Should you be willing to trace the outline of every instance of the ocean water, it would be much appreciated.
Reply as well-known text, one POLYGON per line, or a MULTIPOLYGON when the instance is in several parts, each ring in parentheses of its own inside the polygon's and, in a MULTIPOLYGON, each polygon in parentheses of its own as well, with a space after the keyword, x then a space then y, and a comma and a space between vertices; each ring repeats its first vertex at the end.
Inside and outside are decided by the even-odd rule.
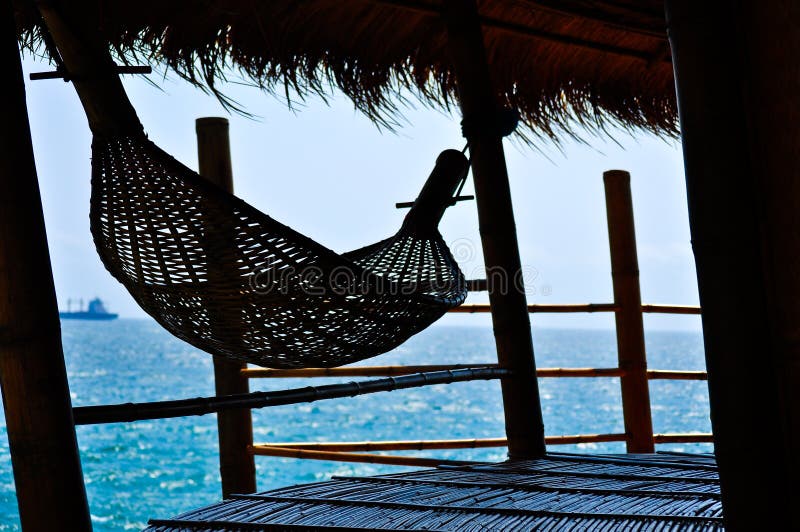
MULTIPOLYGON (((220 500, 217 440, 215 415, 76 428, 95 531, 141 530, 149 518, 167 517, 220 500)), ((261 442, 503 437, 501 393, 497 381, 476 381, 265 409, 254 412, 254 441, 261 442)), ((146 320, 121 320, 113 322, 63 322, 62 330, 72 397, 74 406, 173 399, 213 395, 211 357, 172 337, 156 324, 146 320)), ((587 433, 624 432, 618 379, 614 378, 539 379, 547 435, 587 433)), ((495 361, 491 328, 434 326, 394 351, 364 364, 478 363, 495 361)), ((616 348, 613 330, 552 330, 535 328, 533 333, 538 367, 615 367, 616 348)), ((652 381, 650 385, 655 432, 709 432, 710 426, 706 382, 689 381, 652 381)), ((333 475, 366 475, 403 470, 397 467, 264 457, 256 457, 259 490, 326 479, 333 475)), ((704 369, 701 333, 656 331, 646 334, 649 368, 693 370, 704 369)), ((0 417, 0 530, 20 530, 4 419, 0 417)), ((458 459, 499 461, 505 459, 503 448, 409 453, 458 459)), ((332 383, 337 379, 262 379, 251 381, 251 390, 267 390, 332 383)), ((623 443, 558 446, 557 450, 577 452, 625 452, 623 443)), ((710 444, 659 445, 662 450, 710 452, 710 444)))

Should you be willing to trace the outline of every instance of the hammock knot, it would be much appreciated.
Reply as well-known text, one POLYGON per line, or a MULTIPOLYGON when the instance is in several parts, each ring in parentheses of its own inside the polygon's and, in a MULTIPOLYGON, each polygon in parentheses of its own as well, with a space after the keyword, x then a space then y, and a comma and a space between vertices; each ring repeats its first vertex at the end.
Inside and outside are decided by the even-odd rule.
POLYGON ((520 114, 516 109, 510 108, 502 108, 493 111, 465 116, 461 122, 462 134, 467 139, 484 136, 495 136, 506 137, 515 131, 520 119, 520 114))

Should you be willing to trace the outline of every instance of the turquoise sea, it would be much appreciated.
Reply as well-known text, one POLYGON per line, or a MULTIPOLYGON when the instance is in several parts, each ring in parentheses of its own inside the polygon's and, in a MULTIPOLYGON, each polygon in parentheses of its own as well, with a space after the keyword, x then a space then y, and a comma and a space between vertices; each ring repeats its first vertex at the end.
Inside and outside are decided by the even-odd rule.
MULTIPOLYGON (((220 499, 215 416, 207 416, 77 428, 77 432, 92 516, 96 532, 142 529, 149 518, 167 517, 220 499)), ((256 442, 503 437, 500 385, 493 381, 478 381, 265 409, 254 412, 254 438, 256 442)), ((211 357, 172 337, 156 324, 146 320, 121 320, 113 322, 63 322, 62 329, 72 397, 74 406, 173 399, 213 395, 211 357)), ((623 432, 618 378, 552 379, 539 379, 547 435, 623 432)), ((492 329, 435 325, 395 351, 366 363, 493 363, 492 329)), ((538 367, 615 367, 616 349, 614 331, 533 329, 538 367)), ((693 381, 652 381, 651 388, 655 432, 710 432, 707 383, 693 381)), ((256 457, 259 490, 321 480, 333 475, 367 475, 401 470, 395 467, 262 457, 256 457)), ((653 331, 647 334, 649 368, 695 370, 704 369, 702 333, 653 331)), ((0 530, 20 530, 4 418, 0 417, 0 530)), ((503 448, 430 452, 423 455, 474 460, 504 460, 503 448)), ((266 390, 331 383, 335 379, 254 379, 250 388, 266 390)), ((558 450, 581 452, 625 452, 623 443, 558 446, 558 450)), ((663 450, 710 452, 708 444, 662 445, 663 450)))

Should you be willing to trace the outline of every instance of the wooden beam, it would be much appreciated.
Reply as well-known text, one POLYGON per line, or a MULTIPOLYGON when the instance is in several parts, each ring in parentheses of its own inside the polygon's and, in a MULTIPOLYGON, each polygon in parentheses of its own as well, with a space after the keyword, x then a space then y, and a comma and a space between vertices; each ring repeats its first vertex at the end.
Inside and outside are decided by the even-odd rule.
MULTIPOLYGON (((471 133, 468 138, 483 252, 484 256, 498 359, 500 365, 513 371, 514 377, 502 381, 505 420, 510 459, 522 459, 541 456, 545 453, 544 431, 528 313, 509 184, 501 136, 498 132, 486 130, 471 133), (498 273, 505 281, 497 283, 498 273)), ((469 120, 495 116, 498 106, 490 77, 481 27, 475 0, 445 0, 442 5, 448 41, 447 46, 456 81, 462 115, 469 120)))
MULTIPOLYGON (((449 364, 445 365, 376 366, 349 366, 333 368, 278 369, 262 368, 254 368, 242 369, 241 373, 248 378, 296 378, 300 377, 309 378, 335 377, 372 376, 393 376, 406 375, 423 372, 452 370, 472 368, 499 368, 499 364, 449 364)), ((617 368, 537 368, 537 377, 619 377, 625 372, 617 368)))
POLYGON ((274 447, 266 445, 257 445, 252 447, 251 452, 255 455, 331 461, 395 465, 415 467, 437 467, 443 465, 457 466, 462 465, 478 465, 480 462, 417 457, 409 456, 387 455, 313 450, 309 450, 281 447, 274 447))
POLYGON ((644 332, 635 231, 629 173, 617 169, 603 173, 606 202, 614 299, 618 309, 615 315, 619 368, 626 372, 621 378, 622 401, 625 429, 628 436, 626 447, 629 453, 654 453, 653 433, 647 372, 644 332))
POLYGON ((5 0, 2 4, 2 42, 0 48, 6 71, 4 86, 5 109, 0 126, 0 380, 17 498, 22 528, 27 531, 63 530, 90 531, 91 525, 71 408, 71 403, 61 341, 60 325, 28 119, 24 84, 12 3, 5 0))
POLYGON ((800 4, 793 0, 749 2, 666 0, 666 10, 673 57, 681 127, 691 233, 701 305, 712 423, 727 530, 788 530, 797 528, 796 508, 800 507, 800 491, 796 488, 800 470, 800 294, 800 116, 800 4), (766 454, 770 457, 768 467, 752 457, 766 454))
POLYGON ((647 370, 647 377, 651 380, 708 380, 708 374, 704 371, 693 371, 671 370, 647 370))
MULTIPOLYGON (((616 312, 619 308, 617 304, 613 303, 604 303, 598 304, 590 303, 588 304, 535 304, 527 305, 527 311, 530 313, 583 313, 606 312, 616 312)), ((492 311, 490 304, 464 304, 450 310, 451 313, 487 313, 492 311)))
POLYGON ((665 433, 663 434, 654 434, 653 437, 656 444, 674 443, 713 443, 713 435, 709 433, 665 433))
MULTIPOLYGON (((217 417, 222 488, 223 499, 234 493, 251 493, 257 490, 254 458, 247 448, 252 444, 253 438, 251 410, 245 408, 217 412, 217 417)), ((229 124, 226 118, 207 117, 196 119, 196 131, 198 146, 199 174, 229 192, 233 194, 233 179, 229 135, 229 124)), ((216 356, 213 359, 216 396, 222 396, 249 393, 249 379, 241 373, 247 367, 246 363, 227 360, 216 356)))
MULTIPOLYGON (((507 438, 479 438, 477 439, 420 440, 382 441, 340 442, 287 442, 258 444, 253 448, 260 448, 264 447, 303 450, 310 450, 340 452, 348 453, 354 452, 424 450, 463 449, 502 447, 507 446, 507 438)), ((550 436, 546 437, 547 444, 552 445, 625 441, 626 434, 587 434, 550 436)), ((661 435, 679 437, 692 435, 661 435)))

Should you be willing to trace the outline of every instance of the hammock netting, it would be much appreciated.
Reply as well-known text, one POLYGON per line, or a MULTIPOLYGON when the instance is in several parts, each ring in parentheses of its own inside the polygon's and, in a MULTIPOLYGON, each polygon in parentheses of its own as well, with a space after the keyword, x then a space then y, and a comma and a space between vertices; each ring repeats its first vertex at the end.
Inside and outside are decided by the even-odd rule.
POLYGON ((467 291, 465 280, 436 226, 468 168, 468 160, 456 150, 443 151, 429 180, 397 234, 376 244, 340 255, 276 221, 194 173, 139 133, 107 137, 95 136, 93 143, 91 229, 99 255, 108 271, 127 288, 140 306, 172 334, 213 355, 274 368, 332 367, 371 357, 393 349, 464 301, 467 291))

